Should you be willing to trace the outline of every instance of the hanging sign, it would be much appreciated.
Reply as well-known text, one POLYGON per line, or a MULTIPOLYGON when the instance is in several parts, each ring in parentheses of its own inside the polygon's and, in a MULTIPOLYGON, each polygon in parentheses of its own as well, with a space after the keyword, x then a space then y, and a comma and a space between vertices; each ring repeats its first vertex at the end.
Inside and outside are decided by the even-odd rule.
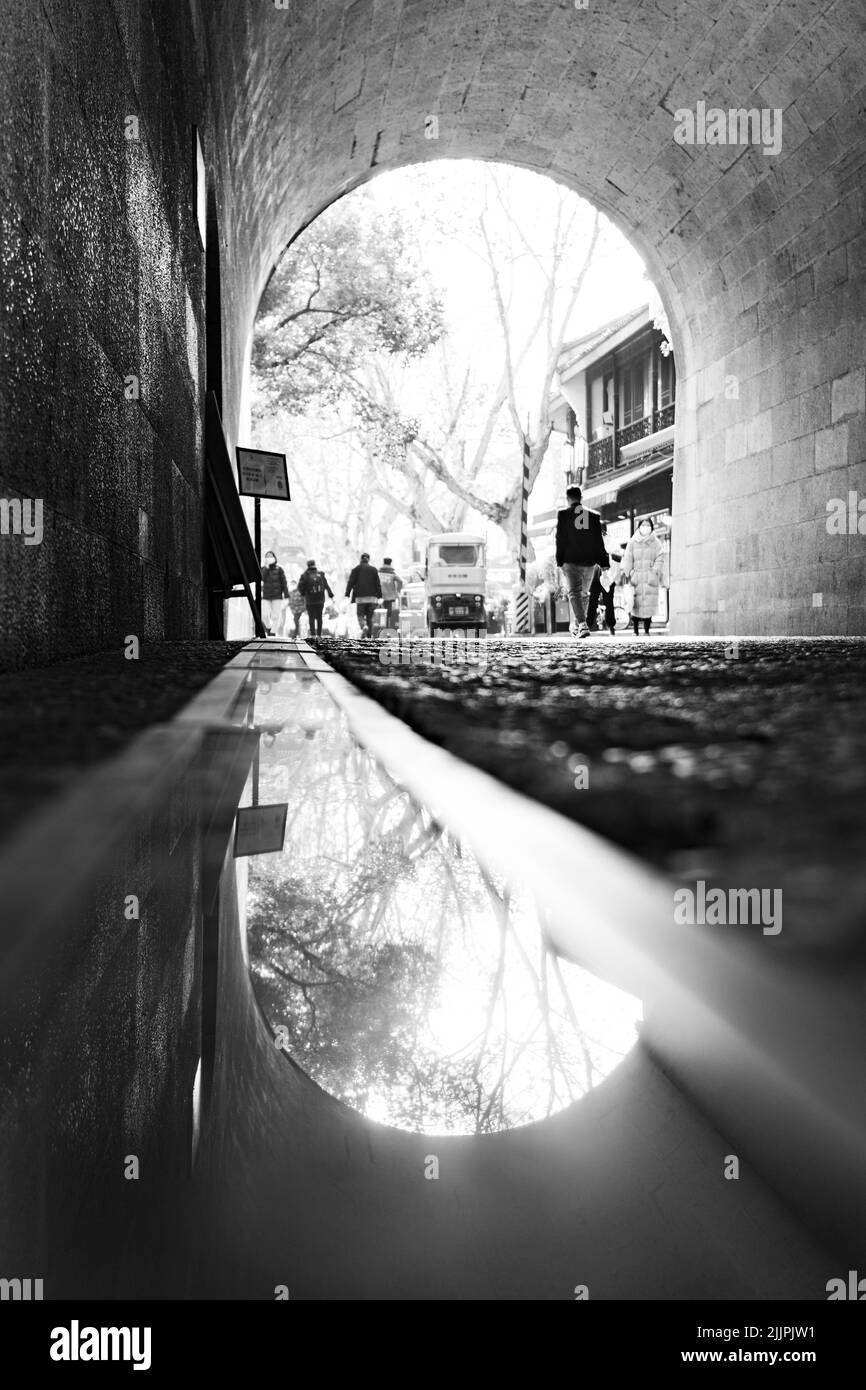
POLYGON ((238 809, 233 858, 283 851, 288 808, 286 804, 247 807, 238 809))
POLYGON ((286 455, 238 447, 236 449, 238 476, 238 491, 242 495, 266 498, 272 500, 290 500, 286 455))

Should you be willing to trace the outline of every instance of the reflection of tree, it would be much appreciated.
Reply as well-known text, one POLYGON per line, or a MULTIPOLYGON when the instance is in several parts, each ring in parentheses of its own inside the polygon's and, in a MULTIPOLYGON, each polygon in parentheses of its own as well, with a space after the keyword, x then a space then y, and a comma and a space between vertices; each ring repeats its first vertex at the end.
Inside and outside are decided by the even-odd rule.
POLYGON ((251 862, 247 915, 251 966, 257 994, 271 1025, 286 1027, 288 1051, 322 1087, 371 1116, 418 1131, 493 1132, 543 1117, 576 1099, 604 1076, 615 1049, 586 1035, 564 966, 552 952, 534 909, 491 875, 360 748, 345 741, 336 715, 323 723, 316 743, 280 751, 279 736, 262 769, 262 786, 279 777, 289 803, 286 855, 251 862))
POLYGON ((290 879, 258 885, 250 905, 250 952, 255 962, 256 990, 266 1016, 287 1026, 289 1051, 308 1068, 323 1087, 364 1112, 373 1091, 392 1089, 411 1066, 417 1014, 424 1009, 436 982, 436 960, 417 942, 376 941, 355 926, 354 911, 365 900, 366 871, 347 896, 290 879))

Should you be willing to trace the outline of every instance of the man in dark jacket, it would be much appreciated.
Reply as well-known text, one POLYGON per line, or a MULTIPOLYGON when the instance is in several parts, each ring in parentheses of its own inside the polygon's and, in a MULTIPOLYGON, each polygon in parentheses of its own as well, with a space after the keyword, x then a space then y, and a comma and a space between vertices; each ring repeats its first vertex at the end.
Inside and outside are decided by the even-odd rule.
POLYGON ((314 560, 308 560, 306 569, 298 581, 298 591, 303 595, 306 604, 309 626, 309 635, 315 637, 322 636, 322 617, 326 593, 333 599, 334 595, 323 572, 318 569, 314 560))
POLYGON ((602 533, 600 516, 582 505, 582 495, 580 487, 573 485, 568 487, 566 494, 568 506, 558 512, 556 534, 556 562, 563 573, 573 616, 570 628, 572 635, 584 638, 591 634, 585 618, 591 583, 597 567, 608 569, 609 561, 602 533))
POLYGON ((284 570, 278 563, 276 555, 272 550, 265 553, 262 574, 262 617, 267 634, 281 636, 286 602, 289 594, 288 586, 284 570))
POLYGON ((361 556, 360 563, 354 567, 349 576, 345 595, 356 604, 357 617, 363 636, 373 637, 373 620, 376 606, 382 596, 381 584, 378 571, 369 562, 369 554, 365 552, 361 556))

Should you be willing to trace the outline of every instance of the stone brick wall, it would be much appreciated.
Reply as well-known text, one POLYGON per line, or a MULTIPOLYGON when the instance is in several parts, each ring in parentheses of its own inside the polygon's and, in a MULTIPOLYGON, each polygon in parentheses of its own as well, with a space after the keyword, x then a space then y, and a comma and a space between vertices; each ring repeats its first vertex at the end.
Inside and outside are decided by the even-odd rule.
POLYGON ((203 386, 204 264, 194 225, 191 125, 200 119, 201 93, 188 6, 119 0, 11 0, 4 8, 0 53, 0 497, 43 500, 43 542, 27 546, 21 535, 0 536, 0 668, 9 669, 122 643, 123 635, 182 637, 203 635, 201 405, 203 386))

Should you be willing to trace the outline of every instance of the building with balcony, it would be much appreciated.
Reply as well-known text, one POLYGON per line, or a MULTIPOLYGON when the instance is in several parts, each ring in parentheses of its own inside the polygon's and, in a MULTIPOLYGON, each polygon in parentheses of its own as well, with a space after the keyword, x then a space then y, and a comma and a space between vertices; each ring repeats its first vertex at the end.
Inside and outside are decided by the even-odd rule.
POLYGON ((672 347, 652 321, 647 305, 564 347, 558 368, 559 390, 553 400, 551 413, 555 429, 566 435, 561 458, 563 477, 570 472, 584 489, 585 500, 609 522, 662 512, 670 515, 675 420, 676 370, 672 347))
MULTIPOLYGON (((561 502, 568 482, 580 483, 585 503, 602 515, 611 543, 624 545, 642 518, 651 516, 668 558, 670 551, 676 393, 676 370, 672 346, 654 323, 650 306, 643 306, 564 346, 558 368, 559 387, 551 402, 551 417, 555 432, 551 452, 558 455, 561 502)), ((668 620, 669 559, 657 619, 668 620)))

